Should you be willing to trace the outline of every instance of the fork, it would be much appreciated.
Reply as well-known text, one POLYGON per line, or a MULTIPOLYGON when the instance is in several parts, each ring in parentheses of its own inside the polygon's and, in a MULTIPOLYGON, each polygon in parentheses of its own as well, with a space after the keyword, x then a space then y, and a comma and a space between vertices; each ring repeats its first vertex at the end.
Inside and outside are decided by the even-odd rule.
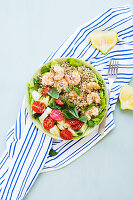
MULTIPOLYGON (((111 60, 109 64, 108 75, 108 83, 109 81, 108 90, 108 97, 110 100, 110 92, 113 84, 117 77, 118 71, 118 67, 119 63, 114 60, 111 60)), ((105 116, 102 121, 100 125, 99 124, 98 134, 99 134, 103 135, 104 133, 106 123, 107 115, 107 111, 105 115, 105 116)))

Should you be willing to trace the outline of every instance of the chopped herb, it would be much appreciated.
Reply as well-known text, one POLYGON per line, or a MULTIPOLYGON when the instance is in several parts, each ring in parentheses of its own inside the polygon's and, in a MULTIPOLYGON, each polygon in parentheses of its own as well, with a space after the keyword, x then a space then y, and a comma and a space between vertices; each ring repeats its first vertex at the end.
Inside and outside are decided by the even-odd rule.
POLYGON ((54 101, 50 103, 50 107, 53 109, 57 109, 61 110, 61 106, 57 105, 55 101, 54 101))
POLYGON ((87 123, 87 116, 83 114, 79 117, 79 120, 85 123, 87 123))
POLYGON ((69 92, 72 88, 73 87, 71 83, 69 86, 68 84, 68 86, 65 90, 65 92, 69 92))
POLYGON ((36 119, 42 115, 42 113, 36 113, 32 115, 35 119, 36 119))
POLYGON ((67 103, 67 105, 69 105, 71 107, 75 107, 75 105, 71 103, 65 98, 61 96, 60 97, 62 100, 63 101, 67 103))
POLYGON ((79 118, 79 117, 76 107, 74 107, 74 109, 69 110, 69 113, 73 115, 73 117, 78 118, 79 118))
POLYGON ((70 119, 75 119, 75 117, 67 110, 69 109, 66 109, 62 110, 62 112, 65 117, 65 118, 70 119))
POLYGON ((94 127, 94 123, 91 119, 89 122, 88 120, 88 126, 90 127, 94 127))
POLYGON ((78 112, 76 107, 74 107, 74 111, 77 116, 79 117, 78 112))
POLYGON ((73 88, 78 95, 80 96, 80 89, 76 87, 73 87, 73 88))
POLYGON ((56 156, 58 153, 56 151, 51 148, 50 152, 49 153, 50 156, 53 157, 51 156, 56 156))
POLYGON ((84 107, 83 106, 83 111, 86 111, 90 109, 95 105, 93 104, 88 105, 90 106, 84 107))
POLYGON ((51 89, 48 93, 50 96, 56 99, 60 98, 59 97, 59 93, 55 88, 51 88, 51 89))
POLYGON ((76 107, 75 107, 70 110, 66 109, 62 110, 64 116, 68 119, 75 119, 79 118, 79 117, 76 107))

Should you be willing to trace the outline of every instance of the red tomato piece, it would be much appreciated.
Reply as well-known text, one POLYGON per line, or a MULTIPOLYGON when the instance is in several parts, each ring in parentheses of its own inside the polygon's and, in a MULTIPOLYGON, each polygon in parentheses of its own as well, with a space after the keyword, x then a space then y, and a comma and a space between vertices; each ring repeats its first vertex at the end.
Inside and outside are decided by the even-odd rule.
POLYGON ((68 130, 62 130, 60 133, 60 137, 64 140, 72 140, 73 138, 73 137, 72 133, 68 130))
POLYGON ((60 110, 56 109, 53 109, 50 114, 50 116, 53 120, 60 121, 64 119, 64 115, 63 114, 60 110))
POLYGON ((54 120, 50 117, 49 116, 45 118, 43 124, 44 129, 51 129, 54 125, 54 120))
POLYGON ((43 90, 42 95, 44 96, 48 94, 48 92, 52 89, 49 87, 45 87, 43 90))
POLYGON ((39 101, 35 101, 32 106, 32 110, 37 113, 44 113, 44 112, 46 108, 46 107, 43 103, 39 101))
POLYGON ((59 98, 54 101, 59 105, 64 105, 66 103, 63 101, 62 100, 59 96, 59 98))
POLYGON ((80 121, 78 124, 70 126, 72 127, 72 129, 76 130, 80 129, 83 125, 84 123, 80 121))
POLYGON ((66 119, 66 122, 71 125, 75 125, 79 123, 80 121, 77 119, 66 119))

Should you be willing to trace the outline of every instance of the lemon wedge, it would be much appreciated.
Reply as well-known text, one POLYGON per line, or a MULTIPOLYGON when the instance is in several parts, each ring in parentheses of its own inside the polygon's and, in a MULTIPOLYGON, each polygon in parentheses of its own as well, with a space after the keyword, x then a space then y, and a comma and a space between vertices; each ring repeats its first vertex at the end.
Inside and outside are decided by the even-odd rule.
POLYGON ((89 38, 93 46, 99 50, 104 54, 107 54, 108 51, 116 45, 117 41, 117 33, 114 31, 104 31, 98 30, 96 31, 92 31, 94 32, 90 33, 89 38))
POLYGON ((133 110, 133 87, 132 87, 128 85, 125 85, 121 88, 119 98, 120 99, 121 109, 125 110, 126 109, 133 110))

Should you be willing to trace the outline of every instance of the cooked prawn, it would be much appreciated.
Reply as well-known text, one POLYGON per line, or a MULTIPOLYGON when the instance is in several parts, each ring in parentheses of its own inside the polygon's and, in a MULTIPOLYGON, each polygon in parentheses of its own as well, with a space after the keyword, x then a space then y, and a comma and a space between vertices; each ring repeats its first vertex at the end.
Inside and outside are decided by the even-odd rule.
POLYGON ((93 102, 98 103, 102 102, 101 101, 99 94, 97 92, 93 92, 87 95, 87 102, 89 105, 93 103, 93 102))
POLYGON ((86 87, 88 89, 96 89, 97 90, 101 88, 98 83, 94 82, 91 82, 87 84, 86 87))
POLYGON ((58 91, 60 92, 64 90, 68 87, 68 83, 64 78, 60 80, 59 81, 54 83, 54 87, 57 88, 58 91))
POLYGON ((81 79, 80 76, 79 72, 77 71, 73 71, 71 75, 69 76, 70 75, 65 75, 65 78, 68 83, 74 85, 78 85, 79 84, 81 79))
POLYGON ((93 107, 85 112, 86 117, 87 115, 87 117, 88 122, 91 118, 91 116, 97 116, 99 113, 98 108, 95 106, 93 106, 93 107))
POLYGON ((54 80, 56 81, 61 80, 64 76, 64 69, 59 65, 58 64, 54 65, 54 68, 53 68, 55 72, 54 80))
POLYGON ((51 86, 52 84, 53 86, 54 80, 54 73, 52 72, 48 72, 44 74, 42 78, 42 85, 46 86, 47 85, 51 86))
POLYGON ((69 95, 69 96, 74 97, 83 98, 83 96, 82 95, 78 95, 74 90, 70 92, 69 95))
POLYGON ((86 110, 85 114, 87 117, 88 122, 91 118, 91 115, 90 117, 89 112, 88 114, 86 110))

